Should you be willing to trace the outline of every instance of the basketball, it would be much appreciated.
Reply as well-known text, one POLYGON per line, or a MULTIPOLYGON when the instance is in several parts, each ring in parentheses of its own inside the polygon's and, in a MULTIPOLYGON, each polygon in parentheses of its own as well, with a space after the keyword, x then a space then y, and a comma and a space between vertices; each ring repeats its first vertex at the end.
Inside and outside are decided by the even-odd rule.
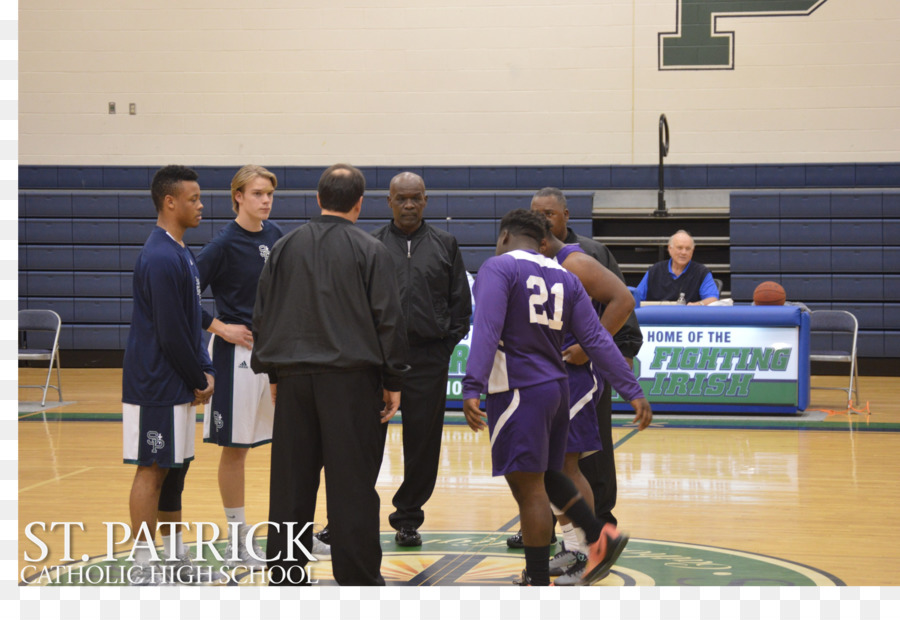
POLYGON ((784 305, 786 298, 786 294, 784 288, 779 284, 773 281, 767 281, 758 285, 754 291, 753 296, 753 301, 755 305, 784 305))

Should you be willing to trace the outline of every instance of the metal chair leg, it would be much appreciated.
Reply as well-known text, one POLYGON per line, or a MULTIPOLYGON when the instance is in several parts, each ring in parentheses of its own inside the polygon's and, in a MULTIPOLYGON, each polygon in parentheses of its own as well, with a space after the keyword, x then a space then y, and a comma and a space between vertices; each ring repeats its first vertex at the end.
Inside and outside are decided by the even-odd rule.
POLYGON ((49 388, 49 384, 53 369, 53 360, 51 359, 48 366, 48 371, 42 396, 41 407, 45 407, 47 392, 49 388))
POLYGON ((61 364, 60 357, 58 349, 56 354, 57 370, 57 384, 58 398, 59 402, 63 401, 62 397, 61 388, 61 364))

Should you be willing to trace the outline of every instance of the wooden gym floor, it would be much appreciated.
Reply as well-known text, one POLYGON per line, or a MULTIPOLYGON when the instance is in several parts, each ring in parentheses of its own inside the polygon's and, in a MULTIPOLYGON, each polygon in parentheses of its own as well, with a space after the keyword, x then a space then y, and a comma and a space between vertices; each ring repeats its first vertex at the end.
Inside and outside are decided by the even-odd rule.
MULTIPOLYGON (((897 517, 900 500, 900 377, 861 377, 862 413, 847 412, 840 392, 813 390, 811 408, 802 416, 744 418, 658 414, 652 427, 638 434, 622 415, 613 416, 619 491, 617 513, 621 528, 633 538, 612 574, 598 585, 900 585, 900 521, 897 517)), ((27 523, 82 522, 86 530, 72 533, 73 559, 106 554, 106 522, 128 522, 128 495, 135 467, 121 463, 120 369, 63 369, 64 398, 74 404, 19 415, 19 581, 36 576, 41 567, 62 563, 63 531, 34 531, 50 548, 44 562, 26 562, 24 555, 36 556, 40 549, 23 534, 27 523)), ((426 509, 422 549, 406 550, 395 546, 387 520, 392 494, 402 480, 401 427, 392 423, 378 486, 382 501, 383 572, 389 584, 432 585, 479 583, 505 584, 524 567, 524 556, 506 549, 505 537, 517 530, 517 508, 502 478, 491 478, 489 443, 486 433, 475 434, 452 412, 445 427, 438 484, 426 509)), ((184 519, 224 523, 216 481, 218 448, 202 443, 202 425, 197 423, 196 450, 184 494, 184 519)), ((270 449, 267 445, 251 451, 247 464, 247 520, 252 523, 266 520, 270 449)), ((42 370, 20 369, 19 384, 43 382, 42 370)), ((813 377, 813 386, 843 384, 842 377, 813 377)), ((317 508, 317 523, 325 524, 323 484, 317 508)), ((330 563, 316 565, 322 583, 329 583, 330 563)), ((20 401, 39 399, 38 390, 20 390, 20 401)))

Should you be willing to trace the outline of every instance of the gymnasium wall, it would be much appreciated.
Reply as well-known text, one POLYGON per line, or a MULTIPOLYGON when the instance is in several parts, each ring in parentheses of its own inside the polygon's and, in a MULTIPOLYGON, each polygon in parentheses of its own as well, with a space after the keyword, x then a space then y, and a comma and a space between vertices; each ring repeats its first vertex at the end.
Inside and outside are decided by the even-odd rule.
POLYGON ((672 129, 670 164, 866 163, 900 161, 900 2, 893 0, 633 0, 629 1, 383 0, 376 5, 358 0, 265 0, 255 3, 226 0, 81 0, 77 3, 30 0, 19 9, 19 158, 22 165, 127 166, 177 162, 213 166, 235 166, 254 161, 269 165, 318 166, 342 160, 365 166, 408 165, 514 166, 519 165, 647 165, 657 159, 657 118, 665 112, 672 129), (741 13, 711 17, 720 8, 741 13), (116 114, 108 114, 108 102, 116 102, 116 114))

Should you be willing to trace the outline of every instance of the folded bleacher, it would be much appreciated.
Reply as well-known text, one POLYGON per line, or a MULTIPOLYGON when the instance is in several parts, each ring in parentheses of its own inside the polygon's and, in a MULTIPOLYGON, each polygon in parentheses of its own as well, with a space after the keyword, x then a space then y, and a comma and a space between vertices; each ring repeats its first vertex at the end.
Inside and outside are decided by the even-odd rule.
MULTIPOLYGON (((121 350, 125 347, 131 314, 131 274, 136 257, 157 219, 148 189, 155 168, 22 167, 19 197, 19 309, 44 308, 55 310, 63 319, 62 350, 121 350)), ((534 189, 494 189, 495 185, 508 182, 517 187, 516 169, 486 169, 473 176, 468 168, 411 169, 427 178, 429 201, 425 215, 430 224, 451 232, 458 239, 467 270, 475 272, 494 251, 499 219, 512 208, 528 208, 534 190, 563 178, 546 172, 542 168, 531 169, 529 179, 534 189)), ((288 232, 319 213, 314 190, 321 169, 272 168, 280 178, 272 218, 288 232)), ((204 206, 203 220, 199 228, 186 231, 185 240, 195 253, 234 217, 227 188, 236 168, 198 168, 204 206)), ((386 201, 388 181, 402 168, 365 169, 368 187, 358 226, 370 232, 390 221, 392 215, 386 201)), ((592 191, 576 190, 568 192, 571 226, 580 234, 591 236, 592 191)), ((207 290, 204 303, 211 312, 215 308, 207 290)))
MULTIPOLYGON (((764 280, 778 281, 785 289, 788 300, 803 302, 812 309, 848 310, 855 315, 859 323, 859 355, 863 357, 897 357, 900 353, 900 193, 896 190, 806 190, 802 191, 756 191, 731 193, 731 246, 732 293, 736 301, 751 301, 754 288, 764 280)), ((832 342, 812 342, 813 348, 832 349, 832 342)))

